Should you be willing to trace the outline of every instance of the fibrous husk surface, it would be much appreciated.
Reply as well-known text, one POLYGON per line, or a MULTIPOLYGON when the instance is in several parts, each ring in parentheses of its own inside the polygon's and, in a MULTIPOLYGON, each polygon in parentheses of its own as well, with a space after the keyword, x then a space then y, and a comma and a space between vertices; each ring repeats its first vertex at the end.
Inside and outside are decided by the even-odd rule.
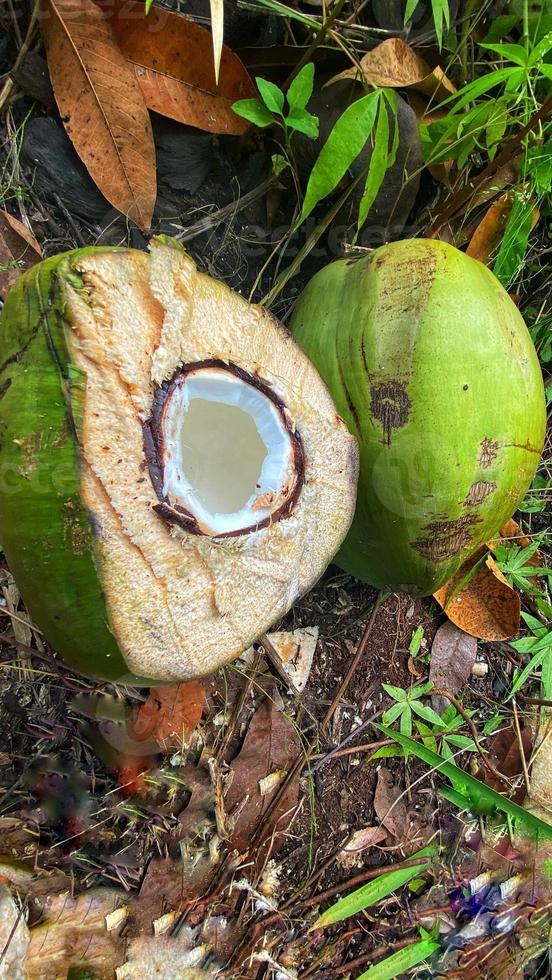
POLYGON ((156 240, 148 253, 129 250, 82 250, 44 262, 16 284, 3 312, 2 335, 5 359, 1 380, 0 422, 3 434, 4 487, 1 532, 5 551, 30 610, 56 649, 86 672, 119 678, 185 679, 210 672, 248 647, 319 577, 347 531, 355 501, 356 447, 315 369, 284 329, 265 312, 202 273, 178 245, 156 240), (160 463, 150 434, 155 396, 163 395, 182 366, 200 363, 240 372, 278 403, 291 441, 302 446, 301 472, 295 463, 293 498, 282 489, 282 511, 242 533, 219 537, 201 532, 171 509, 151 471, 160 463))

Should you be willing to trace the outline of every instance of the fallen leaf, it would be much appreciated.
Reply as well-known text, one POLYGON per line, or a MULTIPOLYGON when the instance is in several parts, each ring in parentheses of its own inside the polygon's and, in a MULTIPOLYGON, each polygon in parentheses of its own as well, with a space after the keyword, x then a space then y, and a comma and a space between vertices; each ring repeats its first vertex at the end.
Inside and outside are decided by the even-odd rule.
POLYGON ((39 261, 42 256, 41 248, 35 238, 25 225, 6 211, 0 209, 0 297, 4 300, 10 288, 20 275, 39 261))
MULTIPOLYGON (((514 196, 509 190, 496 199, 490 206, 476 228, 466 250, 467 254, 486 265, 492 265, 498 251, 514 201, 514 196)), ((533 206, 533 229, 539 220, 540 214, 538 208, 533 206)))
MULTIPOLYGON (((510 726, 495 734, 486 744, 490 759, 497 770, 505 776, 513 779, 524 772, 519 739, 515 727, 510 726)), ((521 740, 526 766, 528 767, 530 762, 533 742, 533 735, 531 727, 527 725, 521 730, 521 740)), ((504 786, 487 767, 481 764, 477 776, 489 786, 499 792, 504 792, 504 786)), ((522 803, 525 796, 525 784, 521 783, 516 792, 511 798, 517 803, 522 803)))
MULTIPOLYGON (((399 38, 389 38, 367 53, 361 58, 360 65, 364 81, 375 86, 406 89, 411 87, 438 102, 443 100, 455 92, 456 88, 439 66, 432 70, 425 60, 408 44, 399 38)), ((331 84, 343 78, 359 78, 359 68, 353 67, 333 77, 327 84, 331 84)))
POLYGON ((147 701, 136 710, 131 727, 132 736, 139 741, 153 738, 164 751, 181 749, 188 744, 192 733, 200 722, 205 700, 205 690, 202 684, 196 681, 155 688, 151 688, 147 701))
POLYGON ((435 593, 434 597, 444 610, 450 621, 472 636, 489 641, 502 641, 512 638, 519 632, 521 604, 519 595, 509 586, 496 563, 489 553, 485 559, 486 546, 482 546, 478 551, 467 560, 449 582, 435 593), (469 576, 479 561, 482 562, 471 578, 469 576))
POLYGON ((187 943, 185 933, 180 929, 176 936, 140 936, 130 942, 126 962, 116 970, 116 980, 152 980, 159 977, 171 977, 183 980, 212 980, 220 974, 216 964, 206 966, 209 955, 209 945, 187 943))
POLYGON ((65 129, 94 181, 109 202, 143 229, 150 227, 156 194, 155 148, 148 111, 134 74, 120 50, 112 27, 98 6, 91 0, 40 0, 42 9, 40 24, 46 48, 49 70, 56 100, 65 129))
POLYGON ((268 643, 265 648, 268 655, 273 665, 280 675, 298 694, 302 693, 307 684, 318 640, 319 630, 316 626, 290 631, 275 632, 267 634, 268 643))
MULTIPOLYGON (((458 693, 470 676, 477 654, 477 640, 474 636, 469 635, 450 621, 443 624, 437 631, 432 644, 429 676, 435 687, 445 689, 454 695, 458 693)), ((448 699, 441 696, 432 696, 432 702, 434 710, 441 713, 448 707, 449 703, 448 699)))
POLYGON ((131 66, 148 108, 177 121, 211 132, 239 135, 246 131, 249 123, 231 110, 232 103, 240 99, 257 97, 257 93, 249 74, 240 60, 226 45, 222 45, 220 64, 220 79, 216 82, 213 59, 213 38, 208 31, 180 15, 159 7, 153 7, 149 14, 145 15, 143 5, 132 0, 117 0, 106 5, 106 16, 110 18, 123 54, 131 66))
POLYGON ((407 839, 408 831, 408 816, 403 792, 394 782, 391 772, 383 766, 378 771, 378 776, 374 798, 374 809, 378 818, 389 833, 401 842, 407 839))
POLYGON ((86 965, 89 975, 100 976, 112 976, 124 957, 124 943, 115 930, 108 931, 106 920, 118 907, 125 904, 124 892, 109 888, 95 888, 74 897, 67 891, 61 894, 50 895, 45 898, 42 909, 45 920, 30 930, 30 942, 25 962, 26 977, 30 980, 46 980, 50 978, 66 976, 70 968, 78 965, 86 965))
POLYGON ((383 826, 375 826, 373 827, 366 827, 354 832, 338 854, 336 860, 344 868, 350 870, 361 862, 364 851, 384 841, 387 837, 387 833, 383 826))
MULTIPOLYGON (((261 795, 261 781, 278 770, 290 770, 300 750, 299 742, 294 727, 269 699, 265 699, 251 719, 242 748, 232 764, 233 778, 225 798, 225 806, 229 824, 232 828, 228 846, 243 852, 250 847, 253 834, 259 828, 262 818, 280 787, 265 795, 261 795), (233 813, 238 815, 232 827, 233 813)), ((267 820, 260 836, 255 842, 256 856, 260 851, 263 843, 276 830, 283 832, 290 820, 299 798, 299 772, 279 798, 278 803, 267 820)))

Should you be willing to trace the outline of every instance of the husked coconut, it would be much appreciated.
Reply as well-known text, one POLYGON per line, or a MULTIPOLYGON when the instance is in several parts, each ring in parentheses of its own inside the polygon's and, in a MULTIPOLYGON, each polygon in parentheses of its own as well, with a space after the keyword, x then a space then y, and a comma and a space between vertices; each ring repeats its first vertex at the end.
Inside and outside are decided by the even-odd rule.
POLYGON ((36 324, 36 338, 20 357, 5 364, 0 383, 8 386, 0 406, 0 419, 11 431, 6 452, 21 481, 22 446, 32 422, 35 467, 50 465, 53 440, 41 437, 41 429, 52 431, 52 421, 32 372, 58 369, 42 333, 58 331, 54 346, 64 343, 67 366, 56 379, 69 412, 75 456, 75 481, 56 503, 52 486, 42 486, 47 512, 39 508, 17 532, 11 521, 11 497, 0 492, 0 530, 7 556, 29 610, 60 653, 90 674, 177 680, 206 674, 238 655, 273 624, 322 573, 347 533, 354 509, 357 473, 357 448, 318 373, 284 328, 260 307, 252 306, 223 284, 199 272, 191 258, 171 240, 153 240, 150 252, 94 249, 74 252, 19 281, 5 308, 2 333, 10 349, 17 346, 17 317, 22 315, 24 291, 34 290, 46 309, 46 289, 54 296, 58 319, 36 324), (86 590, 96 588, 106 610, 103 616, 73 609, 68 599, 77 571, 74 539, 61 562, 55 520, 67 522, 67 500, 73 501, 72 520, 86 514, 81 545, 93 557, 96 585, 88 575, 86 590), (49 535, 46 519, 52 528, 52 547, 40 545, 49 535), (41 341, 40 356, 31 359, 29 351, 41 341))

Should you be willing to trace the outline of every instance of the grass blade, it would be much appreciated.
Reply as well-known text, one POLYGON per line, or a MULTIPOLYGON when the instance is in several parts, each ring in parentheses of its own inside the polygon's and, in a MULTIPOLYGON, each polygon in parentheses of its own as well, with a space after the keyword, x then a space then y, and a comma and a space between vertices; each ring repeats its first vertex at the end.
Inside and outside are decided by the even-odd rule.
POLYGON ((392 980, 396 977, 402 976, 404 972, 421 963, 440 948, 438 943, 431 940, 423 939, 408 946, 394 953, 362 974, 357 980, 392 980))
POLYGON ((322 914, 310 929, 317 929, 338 922, 371 906, 389 895, 412 879, 428 869, 429 863, 424 863, 394 871, 387 872, 339 900, 322 914))
POLYGON ((391 738, 412 754, 448 778, 456 791, 466 798, 467 803, 477 812, 490 813, 494 810, 498 810, 540 837, 552 839, 552 825, 544 822, 522 807, 501 795, 451 762, 445 760, 430 749, 409 737, 379 725, 380 730, 389 738, 391 738))

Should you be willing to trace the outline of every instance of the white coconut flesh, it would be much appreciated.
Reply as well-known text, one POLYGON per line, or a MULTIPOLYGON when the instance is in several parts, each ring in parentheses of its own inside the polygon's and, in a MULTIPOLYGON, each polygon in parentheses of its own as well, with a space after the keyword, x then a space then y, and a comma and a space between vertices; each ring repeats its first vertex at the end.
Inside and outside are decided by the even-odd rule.
POLYGON ((163 412, 163 494, 171 504, 182 507, 191 513, 204 533, 222 535, 259 526, 283 503, 294 482, 294 455, 289 431, 276 404, 254 385, 223 369, 201 368, 186 373, 173 387, 163 412))
POLYGON ((81 496, 90 515, 95 541, 95 555, 109 626, 133 675, 176 681, 208 674, 246 649, 275 623, 322 574, 347 533, 354 511, 358 461, 356 442, 336 412, 330 394, 311 363, 283 328, 263 308, 252 306, 228 287, 199 272, 185 251, 154 240, 149 254, 132 250, 101 252, 80 258, 76 267, 83 288, 65 282, 68 339, 72 360, 85 382, 84 402, 74 416, 79 438, 81 496), (196 524, 180 520, 178 510, 192 514, 196 524), (300 444, 301 468, 293 454, 300 444))

